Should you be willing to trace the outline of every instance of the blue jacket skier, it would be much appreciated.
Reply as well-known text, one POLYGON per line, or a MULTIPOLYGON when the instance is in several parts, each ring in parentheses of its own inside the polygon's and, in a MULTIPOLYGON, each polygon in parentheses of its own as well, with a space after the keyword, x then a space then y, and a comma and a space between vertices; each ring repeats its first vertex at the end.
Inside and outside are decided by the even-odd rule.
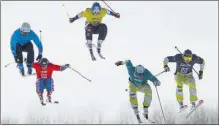
POLYGON ((10 43, 11 51, 14 57, 15 61, 16 62, 22 76, 23 75, 24 75, 23 57, 22 51, 23 52, 27 52, 27 64, 26 64, 28 68, 28 74, 32 74, 32 64, 34 61, 34 52, 33 45, 31 42, 32 39, 33 41, 37 47, 39 51, 38 55, 36 59, 37 60, 39 61, 42 58, 43 48, 42 44, 39 38, 36 33, 32 30, 29 24, 30 23, 24 22, 21 27, 14 31, 14 32, 11 37, 10 43))

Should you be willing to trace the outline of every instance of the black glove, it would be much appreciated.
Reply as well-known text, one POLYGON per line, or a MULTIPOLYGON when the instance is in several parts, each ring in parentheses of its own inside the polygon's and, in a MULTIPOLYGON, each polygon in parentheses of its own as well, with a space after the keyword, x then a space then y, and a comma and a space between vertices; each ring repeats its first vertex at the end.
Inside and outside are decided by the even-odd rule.
POLYGON ((115 13, 113 14, 116 18, 120 18, 120 14, 119 13, 115 13))
POLYGON ((164 70, 165 72, 169 72, 170 70, 171 69, 167 66, 169 65, 164 65, 164 70))
POLYGON ((18 56, 14 56, 15 61, 16 63, 20 63, 20 60, 18 56))
POLYGON ((67 68, 70 67, 70 64, 65 64, 66 69, 67 68))
POLYGON ((77 19, 73 18, 69 18, 69 22, 71 23, 75 21, 77 19))
POLYGON ((203 78, 203 71, 199 71, 199 75, 198 76, 200 80, 203 78))
POLYGON ((118 66, 119 66, 124 64, 123 61, 118 61, 114 64, 118 66))
POLYGON ((42 54, 38 54, 37 58, 36 59, 39 63, 42 58, 42 54))

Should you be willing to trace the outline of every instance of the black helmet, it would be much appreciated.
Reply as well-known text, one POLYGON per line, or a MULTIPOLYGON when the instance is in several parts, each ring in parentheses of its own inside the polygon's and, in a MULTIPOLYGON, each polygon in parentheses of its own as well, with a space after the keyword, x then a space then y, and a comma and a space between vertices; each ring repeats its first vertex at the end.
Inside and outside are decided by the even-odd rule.
POLYGON ((41 67, 44 66, 48 66, 49 62, 47 58, 42 58, 40 61, 40 65, 41 67))
POLYGON ((188 49, 184 51, 183 55, 186 56, 192 56, 192 51, 188 49))

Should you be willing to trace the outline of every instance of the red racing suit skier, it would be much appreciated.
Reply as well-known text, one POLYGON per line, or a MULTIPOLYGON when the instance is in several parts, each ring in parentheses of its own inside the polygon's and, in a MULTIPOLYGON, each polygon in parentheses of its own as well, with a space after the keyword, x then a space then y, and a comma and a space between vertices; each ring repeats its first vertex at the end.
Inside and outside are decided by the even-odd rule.
POLYGON ((43 101, 43 93, 45 88, 47 91, 47 99, 50 103, 51 101, 51 94, 54 90, 54 82, 52 76, 53 71, 63 71, 70 66, 69 65, 69 64, 62 65, 62 66, 49 63, 48 59, 44 58, 39 62, 34 62, 32 66, 36 71, 37 78, 36 85, 36 91, 39 96, 41 104, 44 105, 45 105, 43 101))

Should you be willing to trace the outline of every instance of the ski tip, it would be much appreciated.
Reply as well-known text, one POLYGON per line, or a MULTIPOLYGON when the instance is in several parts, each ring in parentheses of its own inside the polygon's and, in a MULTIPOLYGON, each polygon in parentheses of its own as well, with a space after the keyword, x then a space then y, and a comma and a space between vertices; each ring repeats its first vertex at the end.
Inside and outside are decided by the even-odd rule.
POLYGON ((200 100, 199 103, 201 104, 205 101, 202 100, 200 100))
POLYGON ((184 105, 184 108, 187 108, 188 106, 189 105, 184 105))

